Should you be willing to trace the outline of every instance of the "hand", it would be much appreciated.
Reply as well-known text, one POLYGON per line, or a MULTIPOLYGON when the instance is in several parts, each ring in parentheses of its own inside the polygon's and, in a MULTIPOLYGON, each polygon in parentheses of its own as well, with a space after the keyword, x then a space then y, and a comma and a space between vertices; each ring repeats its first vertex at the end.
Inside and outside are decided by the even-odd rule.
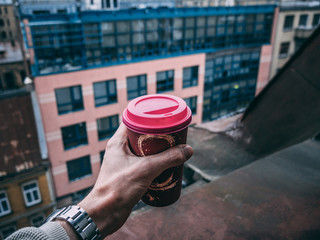
POLYGON ((187 145, 182 145, 176 146, 158 154, 145 157, 138 157, 133 154, 128 146, 127 129, 124 124, 121 124, 118 130, 110 140, 107 145, 101 169, 97 180, 93 189, 85 199, 77 205, 85 210, 97 225, 103 238, 119 229, 125 222, 129 216, 134 205, 138 202, 152 182, 158 175, 166 169, 172 167, 177 166, 182 164, 192 156, 193 152, 192 148, 187 145))

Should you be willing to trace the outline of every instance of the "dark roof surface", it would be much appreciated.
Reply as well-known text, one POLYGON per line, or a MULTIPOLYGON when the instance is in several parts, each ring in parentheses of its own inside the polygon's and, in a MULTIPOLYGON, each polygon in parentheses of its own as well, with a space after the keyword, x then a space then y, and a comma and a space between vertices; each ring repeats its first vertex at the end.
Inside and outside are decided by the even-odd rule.
POLYGON ((320 143, 310 140, 281 151, 237 170, 216 180, 183 195, 178 202, 168 207, 151 209, 131 217, 120 230, 107 239, 113 240, 118 239, 141 239, 176 239, 218 239, 239 240, 262 239, 303 239, 307 240, 320 239, 320 158, 320 143))
POLYGON ((41 164, 41 160, 37 134, 31 99, 29 94, 25 93, 24 95, 19 95, 12 97, 12 96, 5 99, 0 99, 0 174, 0 178, 17 174, 33 168, 41 164))

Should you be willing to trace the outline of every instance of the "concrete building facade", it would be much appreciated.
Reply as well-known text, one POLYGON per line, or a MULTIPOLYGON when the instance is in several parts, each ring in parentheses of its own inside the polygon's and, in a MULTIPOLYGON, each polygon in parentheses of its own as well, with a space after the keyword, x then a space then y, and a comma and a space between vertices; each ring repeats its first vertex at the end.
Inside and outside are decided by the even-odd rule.
POLYGON ((307 2, 296 2, 295 4, 291 5, 286 4, 280 5, 275 38, 272 61, 272 64, 270 72, 270 77, 272 77, 279 71, 295 52, 299 49, 301 45, 311 34, 320 24, 320 5, 319 1, 311 1, 307 2))

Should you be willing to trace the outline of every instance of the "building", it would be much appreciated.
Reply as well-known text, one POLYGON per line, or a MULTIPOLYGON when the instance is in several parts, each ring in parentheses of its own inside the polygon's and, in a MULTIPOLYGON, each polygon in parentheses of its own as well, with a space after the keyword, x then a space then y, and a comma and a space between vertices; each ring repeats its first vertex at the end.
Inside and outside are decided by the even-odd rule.
POLYGON ((284 2, 280 4, 280 8, 277 27, 273 53, 271 71, 270 76, 274 76, 284 65, 297 50, 301 45, 311 34, 320 24, 320 1, 309 1, 305 2, 299 1, 291 3, 284 2))
POLYGON ((177 0, 175 4, 179 7, 208 7, 227 6, 241 6, 258 5, 277 4, 281 1, 287 1, 285 0, 177 0))
POLYGON ((19 34, 18 30, 19 31, 17 26, 15 14, 14 9, 12 5, 12 1, 10 0, 1 0, 0 3, 0 42, 13 42, 19 39, 19 34))
POLYGON ((165 0, 161 1, 149 0, 101 0, 103 1, 97 0, 85 0, 82 5, 82 10, 111 10, 111 11, 123 9, 138 9, 153 8, 164 7, 171 8, 175 7, 175 0, 165 0))
POLYGON ((37 226, 41 225, 46 216, 52 211, 55 205, 55 200, 49 168, 49 164, 43 143, 40 144, 38 135, 41 130, 36 119, 37 114, 33 115, 36 110, 36 97, 34 93, 31 93, 24 88, 15 90, 7 91, 0 94, 0 119, 1 123, 0 132, 0 227, 0 238, 3 239, 19 228, 29 226, 37 226))
POLYGON ((130 100, 140 95, 156 93, 169 93, 184 98, 193 112, 193 124, 217 118, 244 107, 254 96, 259 70, 259 63, 263 56, 263 45, 270 47, 275 6, 262 6, 215 8, 169 8, 120 10, 107 14, 101 11, 84 12, 80 15, 64 15, 30 16, 24 22, 24 30, 28 49, 31 57, 35 88, 38 96, 48 148, 56 194, 61 205, 76 201, 94 184, 100 168, 101 160, 107 142, 117 128, 121 120, 122 112, 130 100), (237 105, 230 96, 237 96, 243 100, 237 105), (220 111, 215 115, 210 114, 216 109, 220 111))
POLYGON ((122 9, 140 9, 153 8, 164 7, 171 8, 175 7, 175 1, 173 0, 153 1, 155 0, 136 0, 138 1, 130 0, 74 0, 60 1, 54 0, 44 1, 24 0, 19 1, 20 10, 22 15, 26 15, 53 14, 65 14, 78 13, 82 11, 100 10, 105 11, 116 11, 122 9))
POLYGON ((0 93, 7 90, 21 88, 23 84, 25 77, 30 75, 29 72, 28 56, 26 56, 24 49, 24 45, 20 26, 19 17, 19 13, 15 6, 11 0, 0 0, 0 93))
POLYGON ((26 75, 23 59, 20 46, 18 41, 11 42, 0 42, 0 93, 7 90, 15 89, 23 87, 23 80, 25 79, 26 75))
POLYGON ((25 0, 20 0, 19 3, 21 14, 25 15, 40 14, 54 14, 59 13, 57 14, 74 13, 80 11, 81 7, 82 4, 80 0, 66 0, 62 1, 52 0, 43 1, 25 0))
POLYGON ((176 0, 161 0, 163 1, 155 0, 121 0, 120 3, 120 7, 121 9, 140 8, 174 8, 176 5, 176 0))

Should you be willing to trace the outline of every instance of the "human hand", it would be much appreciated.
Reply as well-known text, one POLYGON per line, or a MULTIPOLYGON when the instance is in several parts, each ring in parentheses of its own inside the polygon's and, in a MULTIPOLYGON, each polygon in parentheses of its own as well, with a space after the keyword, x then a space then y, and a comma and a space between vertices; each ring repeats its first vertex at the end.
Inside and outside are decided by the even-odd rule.
POLYGON ((110 140, 107 145, 101 169, 97 180, 93 189, 85 199, 77 205, 81 207, 85 210, 97 225, 103 238, 118 230, 125 222, 129 216, 133 207, 138 202, 152 182, 158 175, 166 169, 172 167, 177 166, 182 164, 192 156, 193 152, 192 148, 187 145, 181 145, 173 147, 161 153, 144 157, 138 157, 133 154, 128 146, 127 129, 124 124, 121 124, 118 130, 110 140))

